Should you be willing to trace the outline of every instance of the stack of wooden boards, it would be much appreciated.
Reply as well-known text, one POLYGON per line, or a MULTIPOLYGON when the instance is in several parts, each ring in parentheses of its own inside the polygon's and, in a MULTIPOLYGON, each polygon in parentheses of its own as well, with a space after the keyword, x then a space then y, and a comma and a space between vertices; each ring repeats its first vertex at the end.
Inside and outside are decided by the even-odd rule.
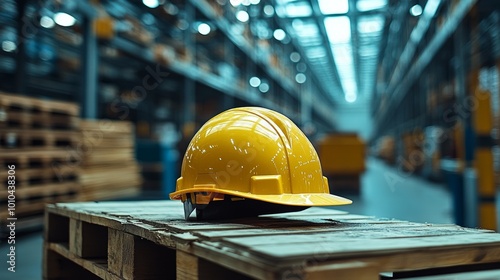
POLYGON ((49 101, 15 95, 0 93, 0 179, 2 183, 0 187, 0 204, 6 206, 0 209, 0 219, 5 220, 7 215, 7 204, 8 194, 15 194, 15 217, 24 217, 43 212, 45 203, 75 200, 80 187, 78 179, 80 170, 71 157, 72 152, 80 140, 79 125, 79 107, 73 103, 49 101), (14 178, 15 192, 8 193, 7 189, 8 169, 14 169, 14 178))
POLYGON ((121 197, 133 196, 139 193, 142 182, 139 165, 137 163, 134 156, 134 140, 133 131, 134 127, 130 122, 120 121, 98 120, 94 121, 82 120, 80 127, 83 141, 82 162, 82 171, 80 177, 82 188, 79 196, 79 200, 100 200, 121 197))
POLYGON ((422 224, 396 220, 380 219, 328 209, 311 208, 304 211, 236 220, 202 222, 194 220, 187 221, 183 220, 183 207, 179 201, 159 201, 137 202, 66 203, 49 205, 46 212, 44 255, 44 279, 263 279, 367 279, 416 279, 425 280, 448 279, 500 279, 500 234, 487 230, 463 228, 455 225, 422 224))
POLYGON ((31 225, 37 221, 41 222, 42 213, 46 203, 88 200, 99 200, 133 196, 138 193, 141 182, 140 170, 134 158, 133 126, 130 122, 114 121, 82 121, 79 117, 79 106, 74 103, 44 100, 12 94, 0 93, 0 182, 0 204, 5 206, 0 209, 0 221, 4 222, 8 215, 7 207, 9 194, 15 195, 15 217, 31 225), (9 167, 14 166, 15 192, 8 192, 7 184, 9 167))

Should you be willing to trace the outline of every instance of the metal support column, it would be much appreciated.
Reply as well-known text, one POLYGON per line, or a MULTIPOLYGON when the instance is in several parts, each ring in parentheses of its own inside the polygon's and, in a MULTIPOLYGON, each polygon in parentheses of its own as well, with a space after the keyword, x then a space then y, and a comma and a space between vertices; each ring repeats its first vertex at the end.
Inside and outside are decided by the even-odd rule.
POLYGON ((25 13, 27 1, 25 0, 16 1, 17 7, 17 19, 16 17, 17 25, 17 30, 16 28, 17 36, 17 42, 16 65, 16 91, 19 93, 25 93, 26 89, 26 70, 27 58, 26 53, 25 42, 27 38, 30 34, 26 34, 29 32, 29 28, 27 28, 25 21, 25 13))
MULTIPOLYGON (((182 118, 183 130, 191 130, 186 127, 190 127, 194 128, 195 116, 196 112, 195 107, 195 81, 189 77, 185 77, 184 80, 183 105, 183 114, 182 118)), ((189 28, 185 32, 184 40, 185 48, 193 54, 193 63, 196 63, 196 46, 194 42, 193 26, 191 24, 195 22, 195 8, 192 2, 188 1, 186 4, 185 13, 186 11, 186 19, 190 24, 189 28)))
POLYGON ((82 66, 81 71, 82 77, 81 82, 82 82, 81 86, 80 103, 82 107, 81 110, 81 117, 87 119, 96 119, 98 116, 98 92, 97 88, 98 80, 98 43, 93 28, 93 18, 86 16, 83 21, 83 33, 82 56, 82 66))
MULTIPOLYGON (((467 186, 464 190, 464 172, 469 177, 475 173, 471 169, 470 163, 471 159, 466 155, 470 155, 469 151, 473 144, 468 141, 468 135, 470 135, 470 117, 462 113, 454 127, 460 139, 457 139, 456 156, 454 168, 447 169, 443 168, 446 174, 448 186, 452 193, 453 201, 455 223, 463 226, 467 225, 471 227, 470 223, 475 223, 472 219, 473 215, 468 215, 466 219, 466 213, 471 214, 472 209, 469 207, 473 202, 469 200, 465 202, 465 192, 469 192, 475 187, 474 180, 467 179, 467 186), (460 145, 457 143, 465 143, 465 145, 460 145)), ((467 80, 466 75, 467 63, 466 56, 468 52, 465 48, 466 35, 462 25, 459 24, 453 37, 455 49, 454 49, 456 60, 454 65, 457 101, 460 105, 467 97, 467 80)))

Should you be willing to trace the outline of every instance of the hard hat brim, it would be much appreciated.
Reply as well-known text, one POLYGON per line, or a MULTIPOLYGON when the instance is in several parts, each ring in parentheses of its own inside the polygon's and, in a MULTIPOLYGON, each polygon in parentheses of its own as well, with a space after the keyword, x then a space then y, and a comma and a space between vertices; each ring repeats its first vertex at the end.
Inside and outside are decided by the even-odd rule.
POLYGON ((182 195, 197 192, 212 192, 229 195, 272 203, 293 206, 331 206, 352 204, 352 200, 327 193, 312 193, 290 194, 264 195, 257 195, 250 193, 219 189, 215 190, 212 188, 192 188, 174 192, 170 194, 170 198, 180 200, 182 195))

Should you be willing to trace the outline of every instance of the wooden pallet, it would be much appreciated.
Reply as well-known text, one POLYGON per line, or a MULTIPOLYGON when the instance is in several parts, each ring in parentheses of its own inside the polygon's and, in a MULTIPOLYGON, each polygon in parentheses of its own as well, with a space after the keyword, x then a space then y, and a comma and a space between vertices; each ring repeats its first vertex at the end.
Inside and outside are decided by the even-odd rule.
POLYGON ((6 173, 7 165, 15 165, 16 171, 23 169, 44 168, 49 169, 53 169, 57 171, 69 171, 65 168, 78 169, 78 164, 82 157, 78 152, 72 149, 44 149, 44 150, 29 148, 24 149, 5 149, 0 152, 0 173, 6 173))
POLYGON ((76 103, 58 101, 44 100, 37 98, 30 97, 14 94, 9 94, 0 92, 0 108, 3 112, 2 111, 2 115, 7 114, 14 112, 47 112, 53 115, 79 116, 79 107, 76 103))
MULTIPOLYGON (((46 203, 47 204, 59 202, 65 202, 76 201, 78 194, 78 192, 81 186, 77 183, 71 182, 72 183, 50 184, 37 186, 32 188, 16 189, 15 196, 16 194, 16 201, 15 214, 18 219, 22 219, 26 217, 31 217, 43 214, 46 203)), ((3 190, 0 193, 1 198, 0 200, 0 204, 7 205, 7 191, 3 190)), ((8 217, 7 206, 5 206, 4 209, 0 209, 0 218, 3 222, 8 217)))
MULTIPOLYGON (((152 201, 146 202, 65 203, 47 206, 45 218, 44 279, 140 279, 380 279, 380 273, 389 272, 394 276, 404 272, 404 276, 433 275, 445 272, 456 272, 486 268, 490 265, 497 266, 500 261, 500 234, 485 230, 464 228, 453 225, 422 224, 349 214, 341 211, 313 208, 300 212, 220 222, 184 221, 182 203, 175 201, 152 201)), ((498 271, 493 279, 500 279, 498 271)))
POLYGON ((5 112, 3 116, 4 117, 0 117, 0 128, 5 129, 43 129, 66 130, 74 130, 78 128, 79 118, 75 116, 68 115, 64 115, 52 114, 49 112, 37 111, 33 112, 19 111, 12 111, 10 112, 5 112))
POLYGON ((81 141, 80 134, 75 131, 65 131, 43 130, 10 129, 0 129, 0 150, 4 150, 8 149, 17 148, 59 148, 75 147, 81 141))

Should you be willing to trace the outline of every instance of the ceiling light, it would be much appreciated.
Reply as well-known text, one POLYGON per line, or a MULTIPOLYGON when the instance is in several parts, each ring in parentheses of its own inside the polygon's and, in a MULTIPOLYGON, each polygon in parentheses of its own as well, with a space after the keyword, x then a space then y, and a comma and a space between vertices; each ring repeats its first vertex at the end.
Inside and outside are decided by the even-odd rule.
POLYGON ((268 92, 270 88, 269 84, 268 84, 264 82, 263 82, 259 85, 258 89, 259 87, 259 89, 262 93, 266 93, 268 92))
POLYGON ((307 67, 305 63, 301 62, 297 64, 296 67, 297 71, 300 72, 305 72, 307 69, 307 67))
POLYGON ((44 27, 45 28, 53 28, 55 24, 53 19, 50 17, 46 16, 42 16, 40 20, 40 26, 44 27))
POLYGON ((307 79, 305 74, 301 73, 298 73, 295 77, 295 79, 297 83, 301 84, 305 83, 307 79))
POLYGON ((74 17, 66 13, 61 12, 54 14, 54 21, 59 25, 65 27, 73 26, 75 24, 76 20, 74 17))
POLYGON ((352 103, 356 101, 357 99, 357 98, 356 94, 347 94, 345 95, 345 99, 348 103, 352 103))
POLYGON ((230 4, 234 7, 236 7, 240 5, 242 1, 243 0, 230 0, 230 4))
POLYGON ((364 12, 373 10, 380 9, 384 8, 387 4, 387 0, 358 0, 356 3, 356 7, 360 12, 364 12))
POLYGON ((251 3, 250 0, 242 0, 241 3, 242 5, 246 6, 250 6, 251 3))
POLYGON ((2 50, 6 52, 12 52, 16 50, 17 48, 16 44, 14 42, 10 41, 3 41, 2 44, 2 50))
POLYGON ((258 5, 260 2, 260 0, 250 0, 250 4, 254 5, 258 5))
POLYGON ((268 5, 264 6, 264 9, 263 9, 266 16, 273 16, 274 14, 274 9, 272 5, 268 5))
POLYGON ((261 85, 261 81, 260 78, 256 77, 252 77, 251 79, 250 77, 249 84, 253 87, 259 87, 261 85))
POLYGON ((249 14, 245 11, 241 11, 243 10, 236 12, 236 18, 241 22, 247 22, 249 19, 249 14))
POLYGON ((159 5, 160 4, 158 0, 143 0, 143 4, 148 7, 151 8, 157 8, 159 5))
POLYGON ((276 29, 273 33, 274 38, 279 41, 281 41, 285 39, 286 35, 285 31, 281 29, 276 29))
POLYGON ((351 36, 350 19, 346 16, 339 16, 335 17, 329 17, 325 18, 324 22, 326 31, 330 42, 333 43, 349 43, 351 40, 351 36))
POLYGON ((417 17, 421 15, 423 11, 422 7, 419 5, 417 4, 412 7, 411 6, 410 13, 411 15, 417 17))
POLYGON ((319 7, 322 14, 344 14, 348 12, 349 10, 349 1, 347 0, 338 0, 334 1, 330 0, 318 0, 319 7))
POLYGON ((207 35, 211 32, 211 28, 208 24, 204 23, 200 23, 198 26, 198 32, 202 35, 207 35))
POLYGON ((296 63, 300 61, 301 57, 299 53, 295 52, 292 52, 290 55, 290 59, 291 61, 296 63))

